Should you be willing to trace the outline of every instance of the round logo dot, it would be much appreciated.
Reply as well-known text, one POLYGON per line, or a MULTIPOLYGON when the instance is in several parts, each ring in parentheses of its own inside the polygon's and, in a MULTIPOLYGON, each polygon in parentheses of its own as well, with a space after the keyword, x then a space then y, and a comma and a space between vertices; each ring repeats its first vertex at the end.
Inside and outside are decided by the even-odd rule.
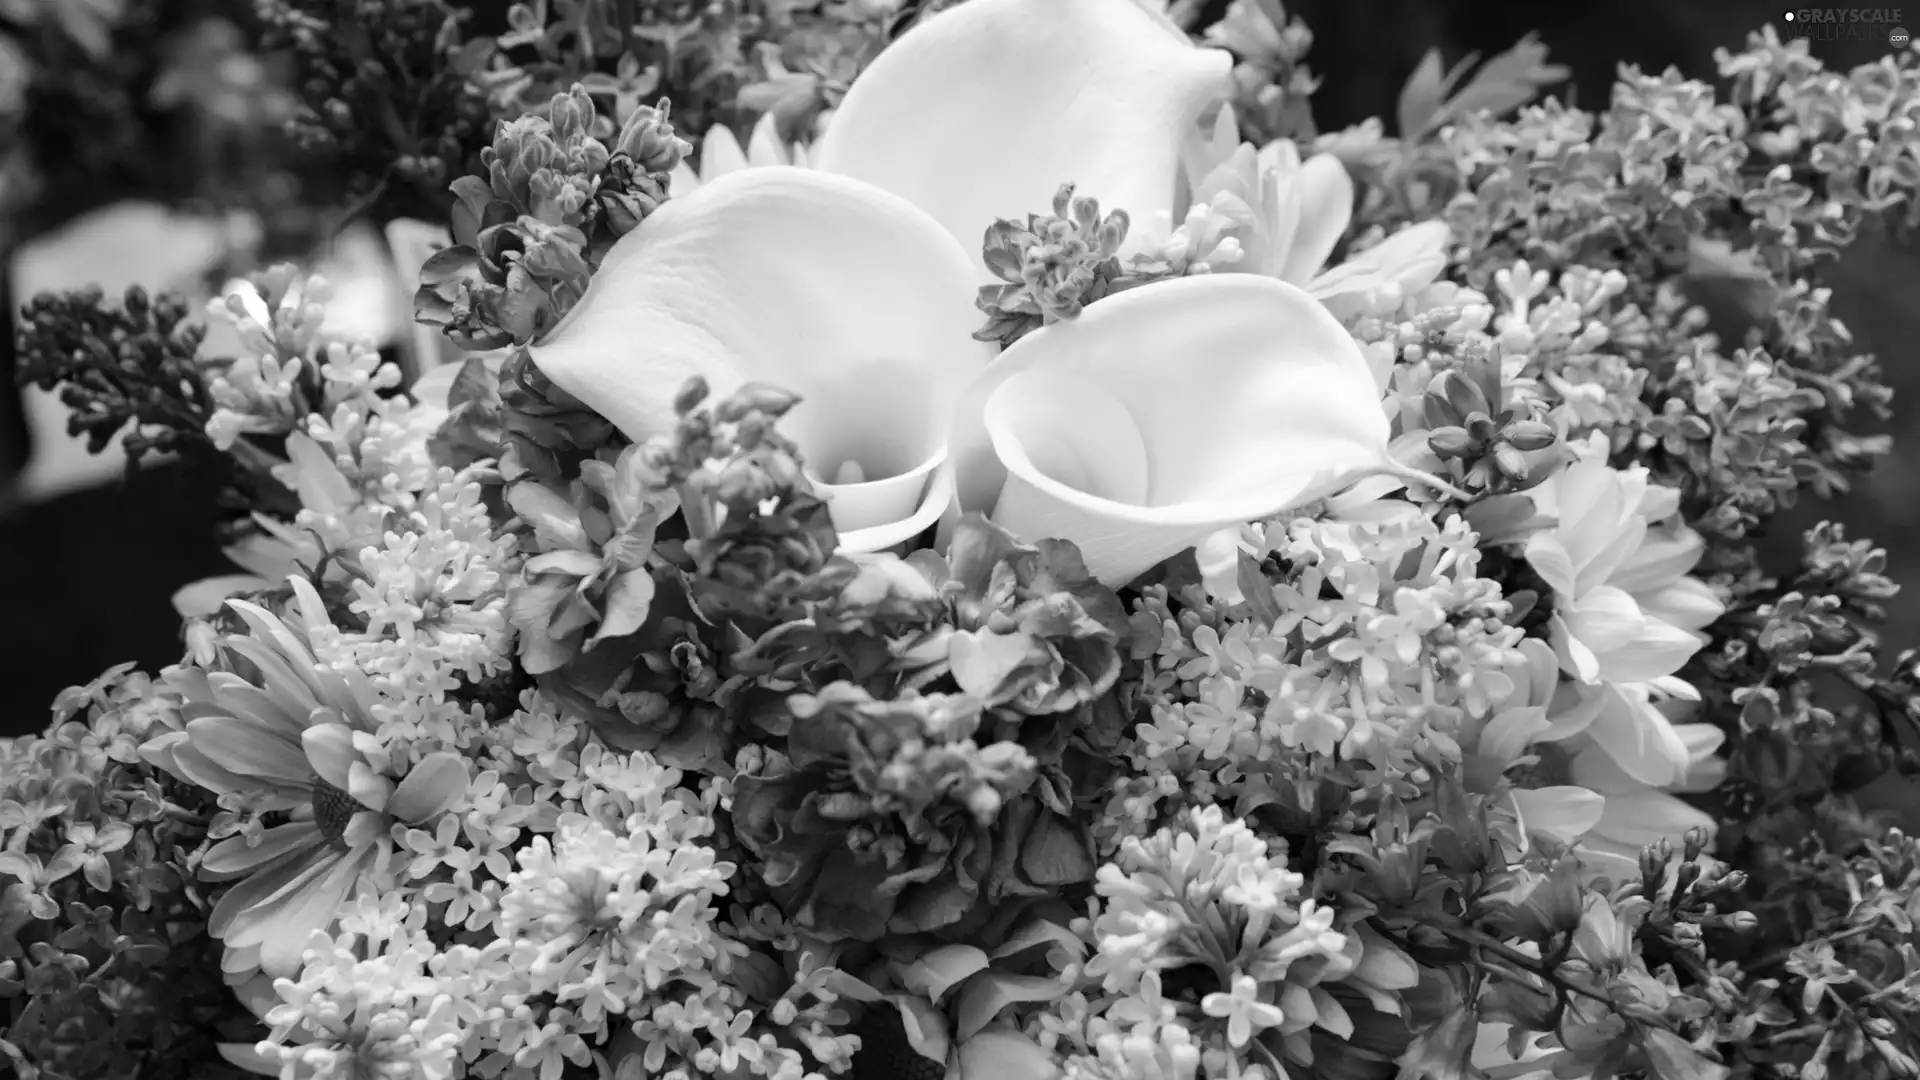
POLYGON ((1905 48, 1910 42, 1909 32, 1903 27, 1895 27, 1889 31, 1889 41, 1892 46, 1898 48, 1905 48))
POLYGON ((1795 14, 1791 10, 1784 13, 1784 20, 1788 22, 1793 22, 1795 19, 1795 14))

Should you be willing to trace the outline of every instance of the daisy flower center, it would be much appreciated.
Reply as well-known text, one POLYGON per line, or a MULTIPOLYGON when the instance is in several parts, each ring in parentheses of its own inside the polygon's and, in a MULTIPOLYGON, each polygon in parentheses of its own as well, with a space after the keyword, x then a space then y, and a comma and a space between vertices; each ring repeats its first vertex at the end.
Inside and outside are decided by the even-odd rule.
POLYGON ((333 786, 316 775, 312 779, 312 805, 316 825, 323 837, 336 847, 345 848, 344 834, 354 815, 363 809, 357 800, 347 792, 333 786))

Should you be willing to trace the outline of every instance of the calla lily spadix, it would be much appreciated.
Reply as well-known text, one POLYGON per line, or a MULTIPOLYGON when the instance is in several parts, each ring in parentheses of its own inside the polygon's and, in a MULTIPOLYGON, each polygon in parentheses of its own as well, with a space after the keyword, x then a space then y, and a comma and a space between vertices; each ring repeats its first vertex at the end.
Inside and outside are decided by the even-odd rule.
POLYGON ((727 172, 668 202, 610 250, 581 301, 530 355, 548 377, 638 441, 672 430, 672 398, 696 374, 722 395, 751 380, 784 387, 802 398, 787 420, 848 552, 880 550, 912 538, 956 508, 989 512, 1024 537, 1073 540, 1102 580, 1119 584, 1221 525, 1279 512, 1335 491, 1363 474, 1392 470, 1379 394, 1361 351, 1329 313, 1293 284, 1251 275, 1211 275, 1148 285, 1092 304, 1079 319, 1037 331, 999 357, 970 335, 982 322, 973 300, 986 275, 979 250, 988 224, 1045 206, 1063 181, 1135 215, 1171 209, 1182 141, 1226 82, 1226 54, 1197 48, 1133 0, 972 0, 907 32, 854 84, 808 169, 774 165, 727 172))

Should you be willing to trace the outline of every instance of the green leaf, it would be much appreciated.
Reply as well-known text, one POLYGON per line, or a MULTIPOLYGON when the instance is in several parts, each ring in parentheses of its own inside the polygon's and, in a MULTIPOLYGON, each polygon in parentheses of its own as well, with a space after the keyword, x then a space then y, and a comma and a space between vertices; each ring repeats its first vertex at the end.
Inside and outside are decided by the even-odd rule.
POLYGON ((1424 57, 1403 88, 1397 104, 1397 115, 1399 130, 1403 138, 1411 139, 1426 132, 1452 88, 1476 56, 1472 54, 1450 72, 1445 72, 1439 49, 1432 49, 1424 57))
POLYGON ((1094 872, 1094 860, 1088 844, 1078 828, 1056 813, 1046 812, 1040 816, 1023 844, 1021 854, 1021 868, 1028 880, 1037 885, 1051 887, 1073 884, 1091 879, 1094 872))
POLYGON ((946 1063, 952 1044, 944 1016, 928 1002, 915 995, 892 995, 891 999, 899 1011, 907 1040, 916 1053, 938 1062, 946 1063))
POLYGON ((1471 54, 1443 76, 1438 51, 1429 52, 1402 91, 1399 103, 1398 116, 1402 138, 1415 140, 1463 116, 1481 113, 1499 116, 1533 101, 1544 88, 1563 82, 1570 72, 1564 65, 1546 63, 1548 48, 1530 33, 1509 49, 1486 61, 1456 94, 1453 88, 1478 59, 1478 54, 1471 54))
POLYGON ((956 1014, 955 1036, 964 1043, 986 1028, 1003 1009, 1015 1003, 1050 1000, 1065 993, 1068 988, 1067 982, 1055 977, 1014 975, 990 971, 973 978, 961 991, 956 1014))
POLYGON ((980 949, 967 945, 950 945, 933 950, 907 966, 900 976, 901 982, 908 989, 924 995, 928 1000, 937 1003, 952 987, 988 967, 989 957, 980 949))
POLYGON ((1674 1032, 1661 1028, 1646 1028, 1642 1044, 1655 1080, 1725 1080, 1731 1073, 1726 1066, 1710 1061, 1674 1032))
POLYGON ((992 952, 992 957, 999 960, 1041 945, 1050 945, 1062 950, 1074 961, 1085 957, 1086 942, 1066 927, 1049 919, 1033 919, 1017 930, 992 952))
POLYGON ((599 628, 587 641, 585 647, 591 648, 603 640, 622 637, 638 632, 646 622, 656 590, 655 582, 650 573, 643 567, 621 573, 613 579, 602 601, 603 611, 599 628))
POLYGON ((981 1032, 963 1042, 959 1049, 958 1080, 1051 1080, 1058 1075, 1058 1067, 1049 1054, 1025 1036, 1009 1028, 997 1027, 981 1032))

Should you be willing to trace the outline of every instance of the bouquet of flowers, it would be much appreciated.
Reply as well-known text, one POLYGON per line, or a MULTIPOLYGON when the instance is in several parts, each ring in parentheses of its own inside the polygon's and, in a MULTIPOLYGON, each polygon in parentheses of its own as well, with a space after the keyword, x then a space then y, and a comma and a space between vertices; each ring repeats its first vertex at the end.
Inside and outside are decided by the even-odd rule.
MULTIPOLYGON (((183 658, 155 674, 119 667, 59 698, 47 733, 0 749, 0 1052, 28 1080, 198 1077, 987 1080, 1822 1080, 1920 1075, 1920 846, 1848 792, 1912 768, 1920 664, 1876 653, 1884 553, 1823 524, 1791 566, 1769 566, 1756 539, 1800 494, 1835 495, 1888 448, 1849 429, 1888 395, 1831 310, 1821 274, 1864 231, 1904 235, 1920 216, 1920 66, 1909 51, 1839 74, 1767 29, 1719 60, 1722 86, 1626 69, 1601 112, 1535 99, 1563 75, 1532 40, 1480 65, 1420 67, 1386 128, 1312 129, 1306 31, 1270 0, 1236 0, 1216 23, 1152 0, 516 4, 502 39, 465 41, 432 3, 327 0, 415 44, 439 81, 359 80, 299 121, 345 129, 359 108, 437 84, 444 109, 492 117, 472 173, 455 136, 367 176, 451 183, 450 221, 390 229, 423 331, 404 366, 330 330, 328 282, 282 265, 209 305, 235 355, 211 355, 178 296, 41 295, 24 308, 25 376, 66 390, 78 426, 222 464, 243 507, 229 575, 182 591, 183 658), (1696 287, 1711 277, 1749 301, 1738 341, 1709 330, 1696 287), (658 93, 683 89, 712 123, 695 147, 658 93)), ((328 23, 286 18, 296 40, 324 50, 328 23)))

